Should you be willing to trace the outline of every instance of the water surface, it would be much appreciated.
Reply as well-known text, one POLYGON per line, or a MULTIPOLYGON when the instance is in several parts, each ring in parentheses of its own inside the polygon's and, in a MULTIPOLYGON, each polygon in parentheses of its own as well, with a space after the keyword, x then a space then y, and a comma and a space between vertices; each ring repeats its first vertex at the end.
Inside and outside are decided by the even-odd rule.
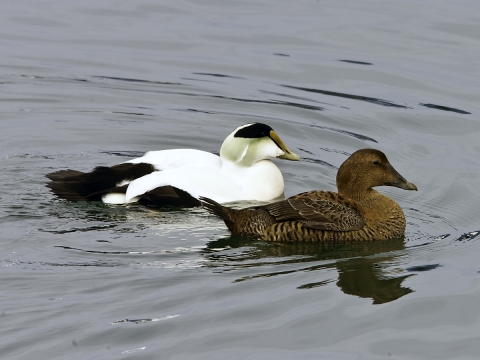
POLYGON ((345 1, 198 1, 74 2, 22 0, 3 4, 0 20, 0 102, 2 106, 0 141, 0 176, 3 186, 0 207, 1 238, 0 351, 4 359, 301 359, 476 359, 480 353, 480 268, 478 261, 480 231, 478 198, 480 194, 479 126, 480 100, 480 5, 474 1, 364 1, 359 4, 345 1), (390 242, 346 245, 274 244, 232 237, 222 222, 202 210, 158 211, 135 205, 125 207, 66 202, 55 198, 45 186, 45 173, 67 168, 87 170, 99 165, 113 165, 152 150, 190 147, 218 153, 222 140, 238 125, 256 121, 270 124, 302 159, 302 163, 275 161, 284 174, 287 196, 311 189, 335 190, 335 175, 339 165, 358 148, 373 147, 384 151, 395 168, 420 189, 416 193, 388 187, 380 190, 398 201, 407 216, 406 238, 390 242))

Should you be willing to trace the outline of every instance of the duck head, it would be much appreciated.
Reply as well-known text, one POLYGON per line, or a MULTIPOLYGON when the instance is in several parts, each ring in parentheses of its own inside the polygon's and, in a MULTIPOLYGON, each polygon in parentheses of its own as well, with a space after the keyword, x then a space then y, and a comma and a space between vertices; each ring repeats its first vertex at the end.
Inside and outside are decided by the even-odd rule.
POLYGON ((388 160, 384 153, 378 150, 372 149, 363 149, 357 151, 350 156, 340 167, 337 174, 337 186, 339 193, 350 194, 364 192, 376 186, 392 186, 407 190, 417 190, 417 187, 412 183, 408 181, 395 170, 388 160))
POLYGON ((241 126, 234 130, 224 141, 220 150, 220 157, 240 165, 246 166, 250 166, 261 160, 273 158, 278 158, 296 161, 300 161, 300 157, 291 151, 283 142, 275 131, 268 125, 260 123, 253 123, 241 126))

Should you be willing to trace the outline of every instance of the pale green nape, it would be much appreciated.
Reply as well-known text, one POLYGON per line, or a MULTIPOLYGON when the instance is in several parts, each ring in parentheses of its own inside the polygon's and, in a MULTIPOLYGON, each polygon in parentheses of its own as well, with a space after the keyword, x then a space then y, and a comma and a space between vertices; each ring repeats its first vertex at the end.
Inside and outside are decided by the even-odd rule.
POLYGON ((241 138, 239 137, 235 138, 232 134, 226 138, 220 150, 220 156, 224 159, 242 166, 251 166, 257 162, 264 159, 271 158, 281 155, 283 151, 277 147, 275 143, 268 137, 258 138, 241 138))

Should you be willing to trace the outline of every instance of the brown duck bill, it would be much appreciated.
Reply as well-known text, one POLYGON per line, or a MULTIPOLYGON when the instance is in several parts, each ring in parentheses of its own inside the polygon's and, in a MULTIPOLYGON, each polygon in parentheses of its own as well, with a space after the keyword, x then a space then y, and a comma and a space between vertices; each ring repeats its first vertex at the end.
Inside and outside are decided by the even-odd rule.
POLYGON ((412 183, 408 181, 402 176, 389 164, 388 166, 387 166, 396 179, 396 181, 386 184, 387 185, 396 187, 407 190, 413 190, 418 191, 417 186, 412 183))

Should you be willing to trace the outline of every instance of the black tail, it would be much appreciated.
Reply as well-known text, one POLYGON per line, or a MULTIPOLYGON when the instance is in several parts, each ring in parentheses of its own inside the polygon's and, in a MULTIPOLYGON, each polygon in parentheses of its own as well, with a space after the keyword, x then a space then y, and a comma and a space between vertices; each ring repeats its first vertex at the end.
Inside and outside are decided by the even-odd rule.
POLYGON ((219 217, 227 223, 228 222, 232 222, 230 216, 230 212, 235 210, 233 210, 223 206, 215 201, 209 198, 201 197, 199 197, 199 199, 205 209, 210 213, 219 217))
POLYGON ((46 175, 51 181, 45 185, 50 188, 53 193, 59 197, 71 201, 86 201, 90 192, 84 183, 85 179, 88 175, 82 172, 68 169, 69 170, 61 170, 46 175))
POLYGON ((57 196, 67 200, 74 201, 101 200, 102 195, 108 192, 125 192, 126 187, 122 186, 118 187, 124 180, 132 180, 150 173, 155 170, 153 165, 144 163, 136 164, 124 163, 110 167, 96 167, 92 172, 88 173, 72 170, 63 170, 51 173, 46 175, 51 181, 46 184, 57 196))

